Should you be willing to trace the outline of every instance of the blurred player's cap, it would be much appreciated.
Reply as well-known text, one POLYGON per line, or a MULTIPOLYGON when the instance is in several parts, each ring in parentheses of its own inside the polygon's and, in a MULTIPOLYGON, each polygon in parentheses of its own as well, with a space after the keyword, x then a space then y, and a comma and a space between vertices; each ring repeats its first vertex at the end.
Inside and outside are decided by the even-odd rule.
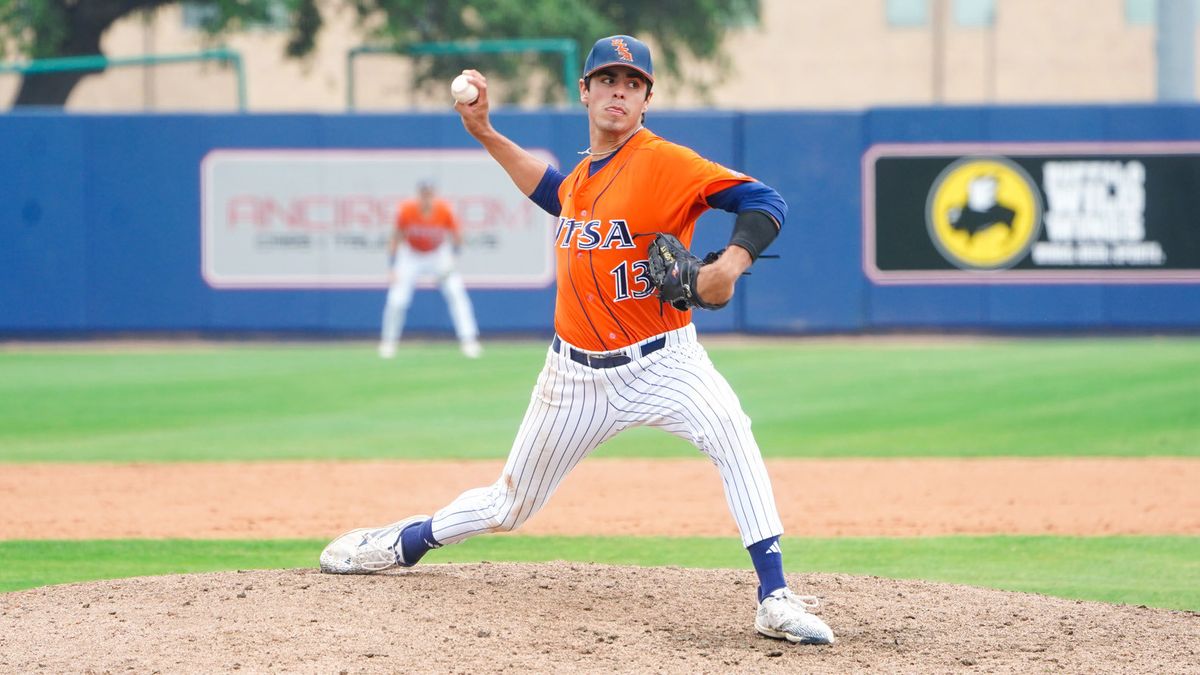
POLYGON ((625 66, 641 72, 652 84, 654 80, 651 53, 648 46, 635 38, 625 35, 617 35, 599 39, 594 45, 588 55, 584 65, 583 77, 587 78, 600 69, 611 66, 625 66))
POLYGON ((422 179, 417 183, 417 187, 418 191, 430 191, 434 190, 436 186, 434 181, 431 179, 422 179))

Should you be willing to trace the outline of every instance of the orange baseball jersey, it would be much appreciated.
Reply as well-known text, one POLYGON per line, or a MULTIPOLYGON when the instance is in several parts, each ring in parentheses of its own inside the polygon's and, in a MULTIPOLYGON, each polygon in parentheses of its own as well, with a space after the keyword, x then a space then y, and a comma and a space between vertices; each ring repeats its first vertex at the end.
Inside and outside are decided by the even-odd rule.
POLYGON ((413 250, 420 252, 429 252, 439 247, 445 240, 447 236, 451 236, 459 231, 459 223, 448 203, 441 199, 433 199, 429 212, 422 211, 420 200, 412 199, 400 203, 396 219, 396 226, 402 234, 404 239, 413 250))
POLYGON ((590 158, 585 159, 560 183, 558 195, 562 208, 555 239, 557 258, 556 332, 564 341, 591 352, 617 349, 689 324, 691 311, 680 311, 659 302, 649 281, 647 250, 656 232, 670 232, 690 247, 696 218, 708 208, 706 198, 716 192, 753 179, 704 158, 688 148, 669 142, 642 128, 601 169, 589 177, 590 158))

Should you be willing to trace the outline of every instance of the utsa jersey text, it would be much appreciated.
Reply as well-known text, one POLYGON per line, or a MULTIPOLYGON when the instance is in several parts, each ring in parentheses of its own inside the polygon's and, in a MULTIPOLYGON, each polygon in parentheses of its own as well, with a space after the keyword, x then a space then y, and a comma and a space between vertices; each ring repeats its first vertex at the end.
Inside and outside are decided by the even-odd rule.
POLYGON ((609 220, 602 237, 601 232, 602 221, 592 220, 584 222, 560 216, 556 238, 559 248, 571 248, 573 243, 579 250, 610 249, 628 249, 636 247, 626 221, 619 219, 609 220))

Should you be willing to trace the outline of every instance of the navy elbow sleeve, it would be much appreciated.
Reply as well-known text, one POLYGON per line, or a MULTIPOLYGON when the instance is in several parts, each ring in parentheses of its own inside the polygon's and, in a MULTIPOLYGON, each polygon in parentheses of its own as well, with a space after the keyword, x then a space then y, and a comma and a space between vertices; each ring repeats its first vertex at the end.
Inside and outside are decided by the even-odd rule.
POLYGON ((746 250, 751 256, 752 260, 756 260, 759 256, 770 244, 778 236, 779 228, 772 216, 765 211, 755 210, 749 210, 739 213, 735 221, 733 232, 729 244, 738 246, 746 250))

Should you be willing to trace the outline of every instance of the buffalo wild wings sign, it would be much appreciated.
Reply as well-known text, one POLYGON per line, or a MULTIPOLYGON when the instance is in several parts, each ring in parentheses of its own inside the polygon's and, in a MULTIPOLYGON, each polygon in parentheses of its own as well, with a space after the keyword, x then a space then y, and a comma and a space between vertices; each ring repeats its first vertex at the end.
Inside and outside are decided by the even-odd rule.
POLYGON ((1066 283, 1200 283, 1200 144, 1167 143, 1099 144, 1060 144, 880 145, 871 147, 863 157, 864 272, 879 284, 1066 283))

